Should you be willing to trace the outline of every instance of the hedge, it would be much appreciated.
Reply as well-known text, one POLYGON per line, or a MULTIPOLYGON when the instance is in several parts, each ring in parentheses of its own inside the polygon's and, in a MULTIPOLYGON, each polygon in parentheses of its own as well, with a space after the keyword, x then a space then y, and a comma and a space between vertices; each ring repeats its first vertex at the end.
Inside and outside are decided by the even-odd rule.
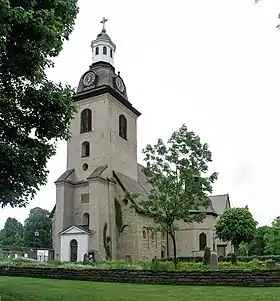
MULTIPOLYGON (((237 256, 237 260, 240 262, 249 262, 255 259, 262 261, 273 260, 276 262, 280 262, 280 255, 270 255, 260 256, 254 255, 252 256, 237 256)), ((177 258, 178 262, 203 262, 203 257, 197 257, 199 256, 195 257, 179 257, 177 258)), ((219 256, 218 258, 219 262, 230 262, 231 260, 231 256, 219 256)), ((163 259, 160 260, 164 261, 171 261, 174 259, 172 258, 167 258, 163 259)))

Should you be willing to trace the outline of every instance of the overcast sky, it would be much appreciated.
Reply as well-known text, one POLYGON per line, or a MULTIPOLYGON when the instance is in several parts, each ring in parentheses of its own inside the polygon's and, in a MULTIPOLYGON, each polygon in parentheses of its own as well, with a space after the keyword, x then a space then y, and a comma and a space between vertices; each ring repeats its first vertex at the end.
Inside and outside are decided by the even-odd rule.
MULTIPOLYGON (((146 144, 155 142, 158 137, 167 138, 184 123, 201 137, 202 141, 208 143, 213 155, 213 162, 211 169, 219 173, 219 178, 214 187, 214 194, 222 194, 229 193, 232 206, 248 206, 261 225, 270 223, 276 216, 280 215, 280 199, 278 193, 280 163, 278 159, 280 152, 279 86, 280 78, 280 32, 276 28, 280 6, 279 0, 264 0, 256 5, 253 0, 164 0, 158 1, 144 0, 138 1, 116 0, 97 1, 79 0, 80 10, 73 33, 55 62, 55 68, 48 72, 49 77, 56 82, 68 83, 76 88, 82 74, 87 71, 91 62, 91 42, 101 30, 100 22, 104 15, 107 19, 107 32, 116 45, 115 65, 116 71, 120 71, 127 88, 129 100, 142 114, 138 121, 138 150, 140 163, 142 158, 141 151, 146 144)), ((55 187, 54 182, 66 169, 66 142, 62 142, 58 144, 57 154, 49 162, 48 167, 50 171, 47 185, 41 188, 37 196, 26 209, 12 209, 8 207, 0 211, 0 229, 9 215, 24 223, 30 209, 36 206, 51 210, 55 204, 55 187)))

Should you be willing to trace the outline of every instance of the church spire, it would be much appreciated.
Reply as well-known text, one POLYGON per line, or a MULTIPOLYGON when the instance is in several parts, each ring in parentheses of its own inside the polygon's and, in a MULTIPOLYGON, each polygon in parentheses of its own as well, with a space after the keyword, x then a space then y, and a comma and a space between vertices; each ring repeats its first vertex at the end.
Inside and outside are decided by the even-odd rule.
POLYGON ((96 39, 97 40, 92 41, 91 45, 92 49, 92 57, 93 63, 101 62, 105 62, 110 63, 113 67, 114 65, 114 57, 116 46, 112 41, 106 32, 105 24, 109 20, 104 17, 100 23, 104 24, 103 25, 101 33, 99 33, 96 39))

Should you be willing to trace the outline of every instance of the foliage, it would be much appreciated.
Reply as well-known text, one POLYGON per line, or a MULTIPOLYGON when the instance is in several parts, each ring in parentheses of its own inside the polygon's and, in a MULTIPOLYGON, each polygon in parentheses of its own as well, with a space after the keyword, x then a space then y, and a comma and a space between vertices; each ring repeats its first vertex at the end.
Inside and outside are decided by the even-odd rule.
POLYGON ((264 255, 269 253, 271 252, 266 251, 265 248, 265 242, 264 237, 270 228, 271 227, 265 226, 261 227, 258 227, 254 238, 248 245, 248 254, 251 255, 264 255))
POLYGON ((26 206, 29 200, 33 198, 40 185, 45 184, 48 172, 46 168, 47 160, 55 154, 55 141, 69 138, 69 127, 75 108, 72 100, 73 92, 69 86, 64 87, 60 84, 56 84, 48 80, 45 73, 45 69, 54 65, 50 59, 57 56, 62 49, 63 42, 68 39, 73 29, 75 19, 78 11, 77 0, 39 1, 28 1, 2 0, 0 6, 0 129, 0 206, 4 207, 9 204, 13 207, 20 206, 26 206))
POLYGON ((265 252, 272 254, 279 255, 280 255, 280 217, 277 217, 273 222, 271 227, 266 230, 266 232, 263 237, 265 245, 265 252))
POLYGON ((218 221, 215 227, 216 231, 216 235, 223 241, 231 241, 234 246, 235 252, 237 251, 239 246, 242 242, 247 243, 253 240, 256 230, 257 223, 250 212, 248 206, 243 207, 245 208, 230 208, 225 211, 221 216, 218 221))
POLYGON ((249 254, 249 247, 247 243, 241 243, 236 253, 237 253, 238 256, 248 256, 249 254))
MULTIPOLYGON (((133 264, 127 262, 123 260, 115 261, 116 260, 108 261, 100 261, 92 262, 87 264, 83 263, 72 263, 68 262, 64 263, 52 262, 47 262, 37 261, 32 259, 22 258, 16 258, 14 259, 7 259, 3 261, 0 261, 0 266, 5 266, 9 267, 11 266, 39 268, 55 268, 79 270, 104 269, 118 269, 141 270, 155 270, 174 271, 174 264, 171 262, 165 262, 159 261, 156 265, 151 261, 139 261, 133 264)), ((276 262, 273 260, 261 261, 256 258, 246 262, 238 262, 238 264, 231 264, 231 262, 219 262, 218 266, 220 270, 250 270, 261 269, 265 270, 269 268, 272 262, 276 262)), ((211 268, 209 266, 202 263, 194 262, 178 262, 177 270, 181 271, 204 270, 208 270, 211 268)), ((280 269, 280 263, 277 263, 275 268, 280 269)))
POLYGON ((202 222, 206 214, 201 212, 201 208, 208 208, 210 205, 210 201, 207 195, 212 192, 212 184, 217 178, 217 172, 207 176, 208 168, 208 163, 212 161, 211 154, 207 144, 202 144, 199 137, 193 132, 188 130, 185 124, 180 129, 174 132, 166 144, 161 138, 154 146, 148 144, 143 151, 145 158, 146 166, 143 171, 151 187, 147 200, 139 200, 138 204, 135 200, 140 195, 132 195, 128 194, 128 198, 133 201, 137 208, 147 215, 153 218, 156 224, 160 226, 160 231, 165 231, 172 237, 174 261, 176 267, 177 262, 176 247, 176 241, 177 221, 182 220, 188 224, 195 222, 202 222))
POLYGON ((206 247, 204 251, 203 264, 205 265, 209 265, 210 263, 211 252, 209 247, 206 247))
POLYGON ((29 217, 25 220, 24 227, 24 238, 25 246, 31 247, 42 248, 51 248, 52 242, 52 236, 51 232, 52 228, 52 221, 48 214, 50 214, 47 210, 37 207, 30 210, 29 217), (39 231, 39 235, 36 239, 35 235, 35 231, 39 231))
POLYGON ((0 245, 11 246, 23 246, 23 225, 18 221, 14 218, 13 218, 8 217, 6 221, 4 227, 0 232, 0 245))

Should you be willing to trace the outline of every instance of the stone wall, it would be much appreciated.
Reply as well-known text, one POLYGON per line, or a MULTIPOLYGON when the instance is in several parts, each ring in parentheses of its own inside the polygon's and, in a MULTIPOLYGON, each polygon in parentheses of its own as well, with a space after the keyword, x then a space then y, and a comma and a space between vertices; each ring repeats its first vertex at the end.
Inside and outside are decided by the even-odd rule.
POLYGON ((140 270, 88 270, 77 270, 49 268, 25 268, 0 266, 0 276, 17 276, 28 277, 45 278, 92 281, 105 282, 112 282, 154 284, 199 285, 217 285, 240 286, 280 286, 280 270, 275 270, 233 271, 198 271, 172 272, 162 271, 140 270))

